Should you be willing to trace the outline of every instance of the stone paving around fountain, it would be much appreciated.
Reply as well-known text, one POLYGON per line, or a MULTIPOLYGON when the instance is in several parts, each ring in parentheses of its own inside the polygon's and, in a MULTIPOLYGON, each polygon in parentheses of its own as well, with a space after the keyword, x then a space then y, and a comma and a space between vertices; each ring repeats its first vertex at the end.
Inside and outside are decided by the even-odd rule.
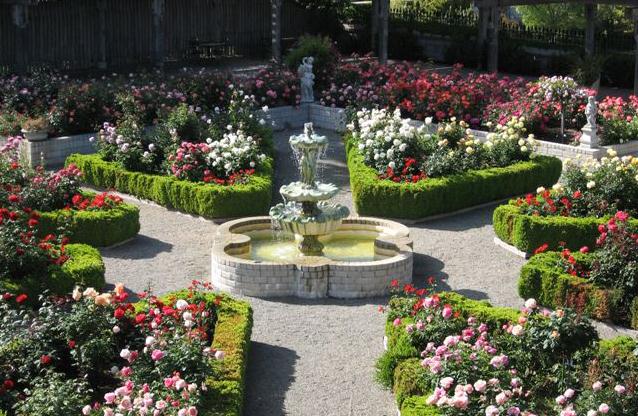
MULTIPOLYGON (((393 397, 374 382, 374 363, 382 351, 384 318, 376 309, 385 299, 347 300, 326 299, 322 300, 278 299, 271 300, 248 298, 254 309, 254 326, 247 378, 246 416, 324 416, 359 415, 382 416, 397 415, 393 397)), ((415 284, 422 284, 427 276, 436 276, 440 290, 454 290, 470 298, 490 300, 494 305, 520 307, 521 303, 516 290, 517 277, 524 260, 506 252, 494 245, 491 221, 494 206, 409 227, 415 250, 415 284)), ((162 207, 126 198, 139 205, 142 228, 137 238, 120 246, 102 250, 107 269, 107 282, 112 283, 121 281, 134 291, 144 290, 150 285, 159 293, 184 287, 193 279, 209 278, 211 244, 217 225, 212 222, 165 209, 162 207)), ((319 174, 322 181, 336 183, 341 189, 334 201, 352 208, 352 201, 343 145, 338 134, 319 130, 320 134, 328 135, 330 142, 327 155, 321 163, 319 174)), ((287 141, 291 132, 276 133, 277 165, 275 190, 298 175, 287 141)), ((606 337, 620 335, 614 328, 598 324, 601 334, 606 337)))

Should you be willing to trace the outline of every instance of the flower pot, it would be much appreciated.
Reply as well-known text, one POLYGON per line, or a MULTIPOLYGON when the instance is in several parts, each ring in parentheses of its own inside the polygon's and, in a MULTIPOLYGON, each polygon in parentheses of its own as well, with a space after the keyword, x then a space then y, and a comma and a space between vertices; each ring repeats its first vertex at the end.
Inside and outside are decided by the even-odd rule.
POLYGON ((24 138, 31 142, 35 142, 47 140, 48 138, 48 132, 46 131, 28 131, 22 130, 22 135, 23 133, 24 138))

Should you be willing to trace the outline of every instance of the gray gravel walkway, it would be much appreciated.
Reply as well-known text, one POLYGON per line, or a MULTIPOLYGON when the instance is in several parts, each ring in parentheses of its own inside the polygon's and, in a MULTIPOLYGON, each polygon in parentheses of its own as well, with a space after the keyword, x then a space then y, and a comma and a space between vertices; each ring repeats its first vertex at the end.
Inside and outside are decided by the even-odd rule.
MULTIPOLYGON (((385 299, 373 299, 357 301, 333 300, 312 301, 293 299, 268 300, 249 298, 254 310, 255 323, 249 360, 246 408, 246 416, 292 415, 297 416, 342 416, 357 415, 384 416, 397 414, 391 393, 377 386, 373 379, 375 359, 381 354, 384 320, 376 309, 385 299)), ((494 245, 491 221, 493 206, 411 227, 415 251, 415 283, 422 284, 427 276, 436 276, 440 289, 453 290, 474 299, 489 299, 494 305, 520 307, 522 303, 517 294, 516 281, 524 260, 502 250, 494 245)), ((211 240, 216 228, 214 222, 178 213, 152 204, 126 198, 140 206, 142 227, 139 237, 121 246, 102 250, 107 268, 108 283, 123 282, 134 291, 144 290, 150 285, 159 293, 184 287, 193 279, 209 278, 211 240)), ((338 202, 352 207, 343 146, 338 136, 332 133, 319 132, 330 136, 331 144, 320 173, 322 180, 337 183, 343 190, 337 197, 338 202)), ((287 141, 290 132, 276 133, 276 146, 278 154, 277 187, 297 178, 297 169, 292 160, 287 141)), ((604 336, 617 335, 616 329, 600 324, 604 336)))

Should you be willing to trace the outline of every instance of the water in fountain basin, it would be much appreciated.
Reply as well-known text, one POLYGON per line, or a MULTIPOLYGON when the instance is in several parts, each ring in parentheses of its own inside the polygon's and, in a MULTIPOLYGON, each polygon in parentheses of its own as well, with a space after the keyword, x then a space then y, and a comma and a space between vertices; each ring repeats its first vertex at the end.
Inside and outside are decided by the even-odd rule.
MULTIPOLYGON (((325 246, 323 252, 323 256, 336 261, 361 262, 379 260, 387 257, 376 253, 374 244, 375 236, 347 235, 332 236, 321 240, 325 246)), ((251 248, 250 253, 244 256, 250 260, 273 262, 292 262, 301 258, 302 256, 297 247, 297 242, 289 235, 279 239, 274 238, 272 233, 261 231, 249 233, 245 233, 251 237, 251 248)))

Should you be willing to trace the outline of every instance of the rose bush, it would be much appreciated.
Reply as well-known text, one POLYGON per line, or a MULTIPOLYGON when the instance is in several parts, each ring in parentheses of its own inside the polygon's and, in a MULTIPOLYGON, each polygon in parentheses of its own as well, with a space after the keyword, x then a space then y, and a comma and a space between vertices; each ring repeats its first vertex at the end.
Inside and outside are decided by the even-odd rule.
POLYGON ((565 165, 564 176, 564 182, 556 185, 550 190, 542 188, 538 190, 537 195, 529 194, 524 198, 520 198, 515 202, 525 214, 537 216, 553 216, 557 215, 569 217, 603 217, 614 213, 619 210, 626 211, 632 215, 636 215, 638 211, 638 159, 628 156, 621 158, 617 157, 613 151, 609 151, 608 156, 599 161, 592 161, 579 165, 568 161, 565 165))
POLYGON ((638 398, 635 392, 638 367, 636 360, 630 360, 628 368, 616 372, 610 367, 602 370, 599 364, 600 356, 596 332, 589 322, 567 309, 559 309, 553 312, 539 308, 535 300, 529 298, 518 317, 514 310, 488 307, 485 303, 468 300, 456 295, 437 294, 408 285, 401 290, 397 290, 384 310, 388 313, 388 350, 378 365, 380 376, 392 358, 402 360, 394 372, 394 381, 400 408, 408 414, 415 400, 435 415, 564 415, 631 414, 638 410, 638 398))
MULTIPOLYGON (((166 114, 153 131, 146 131, 143 127, 143 118, 130 96, 120 97, 126 112, 116 126, 106 122, 98 136, 98 147, 100 154, 105 161, 116 161, 128 170, 150 173, 166 173, 181 179, 197 182, 201 181, 222 184, 232 184, 245 181, 267 157, 262 151, 263 139, 268 133, 265 126, 267 121, 259 117, 255 96, 245 95, 244 91, 229 86, 231 92, 227 108, 223 109, 216 107, 211 114, 204 114, 200 108, 189 106, 182 104, 166 114)), ((266 106, 260 111, 268 111, 266 106)))
POLYGON ((72 295, 48 300, 43 298, 43 305, 37 312, 24 307, 20 298, 6 295, 0 301, 0 310, 4 318, 0 324, 0 337, 3 347, 0 351, 0 378, 4 381, 0 389, 0 409, 9 413, 49 415, 72 414, 95 415, 198 415, 207 384, 219 376, 219 363, 224 357, 224 352, 210 347, 217 317, 216 310, 222 298, 208 292, 209 286, 197 284, 178 296, 169 296, 161 299, 142 293, 143 302, 137 305, 127 302, 128 294, 122 285, 117 285, 113 292, 101 293, 91 288, 74 290, 72 295))

